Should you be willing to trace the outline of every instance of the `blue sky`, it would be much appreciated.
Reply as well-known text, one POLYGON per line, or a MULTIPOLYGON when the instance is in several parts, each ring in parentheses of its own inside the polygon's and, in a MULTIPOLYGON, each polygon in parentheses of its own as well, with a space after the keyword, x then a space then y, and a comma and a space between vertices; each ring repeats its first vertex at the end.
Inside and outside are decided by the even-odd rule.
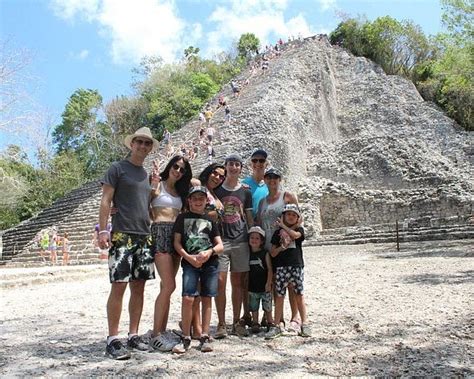
POLYGON ((48 146, 47 130, 60 122, 60 116, 70 95, 78 88, 89 88, 98 90, 106 102, 117 96, 132 94, 131 84, 133 76, 131 69, 138 66, 141 57, 145 55, 161 55, 165 61, 173 61, 181 57, 184 49, 190 45, 199 47, 204 55, 211 57, 218 52, 229 50, 232 43, 244 32, 254 32, 263 43, 276 41, 279 37, 286 38, 290 35, 307 35, 331 32, 341 20, 338 15, 345 14, 351 16, 364 15, 370 20, 387 15, 400 20, 409 19, 420 25, 426 34, 435 34, 441 31, 441 6, 438 0, 390 0, 247 0, 231 1, 209 0, 0 0, 0 36, 15 51, 26 49, 28 53, 27 76, 20 77, 24 97, 13 111, 19 114, 33 112, 41 116, 29 119, 28 125, 18 123, 16 128, 0 129, 0 151, 6 144, 22 140, 26 149, 35 149, 39 146, 48 146))

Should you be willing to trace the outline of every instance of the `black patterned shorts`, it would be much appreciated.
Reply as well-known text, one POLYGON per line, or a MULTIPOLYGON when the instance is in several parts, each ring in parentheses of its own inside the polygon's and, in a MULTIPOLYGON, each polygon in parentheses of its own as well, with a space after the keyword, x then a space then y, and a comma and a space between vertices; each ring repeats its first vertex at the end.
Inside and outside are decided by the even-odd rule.
POLYGON ((136 280, 147 280, 155 278, 154 271, 154 258, 150 251, 151 241, 151 236, 114 232, 111 237, 112 246, 109 250, 109 259, 108 257, 110 282, 128 282, 136 280))
POLYGON ((289 284, 293 284, 293 289, 295 294, 303 294, 304 286, 303 287, 304 279, 304 271, 303 267, 283 266, 285 267, 276 267, 275 276, 275 285, 276 291, 279 296, 285 296, 286 290, 289 284))
POLYGON ((152 243, 152 254, 162 253, 174 254, 173 240, 173 236, 172 229, 173 231, 174 222, 160 222, 156 223, 153 223, 151 227, 152 243))

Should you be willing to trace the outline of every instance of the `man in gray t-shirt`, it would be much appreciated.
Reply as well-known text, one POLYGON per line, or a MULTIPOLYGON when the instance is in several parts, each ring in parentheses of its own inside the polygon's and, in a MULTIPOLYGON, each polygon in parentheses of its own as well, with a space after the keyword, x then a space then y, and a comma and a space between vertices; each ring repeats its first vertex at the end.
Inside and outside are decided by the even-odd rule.
POLYGON ((112 358, 121 360, 130 358, 130 353, 118 338, 119 324, 121 313, 123 296, 128 283, 130 290, 129 314, 130 320, 127 347, 131 349, 148 350, 148 345, 142 341, 138 333, 138 329, 143 306, 144 289, 146 280, 154 278, 154 260, 150 250, 150 221, 148 212, 151 187, 147 173, 143 166, 144 161, 148 154, 158 146, 158 141, 153 138, 149 128, 143 127, 125 138, 124 143, 131 150, 128 159, 113 163, 102 179, 102 194, 99 213, 99 231, 98 242, 100 249, 109 248, 109 270, 111 289, 107 303, 107 313, 109 332, 106 348, 106 355, 112 358), (108 218, 112 202, 117 210, 112 218, 112 230, 110 234, 107 228, 108 218))

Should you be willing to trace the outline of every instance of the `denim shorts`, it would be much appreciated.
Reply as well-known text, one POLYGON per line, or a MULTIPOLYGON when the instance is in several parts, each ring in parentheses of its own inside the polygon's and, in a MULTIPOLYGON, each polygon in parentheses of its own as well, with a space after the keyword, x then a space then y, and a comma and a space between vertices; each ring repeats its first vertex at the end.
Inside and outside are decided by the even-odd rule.
POLYGON ((267 312, 271 312, 272 308, 272 296, 271 292, 250 292, 250 290, 248 294, 249 296, 249 311, 252 312, 257 312, 259 309, 260 301, 262 302, 262 306, 263 310, 267 312))
POLYGON ((109 260, 108 258, 110 282, 129 282, 135 280, 145 280, 154 279, 154 258, 150 251, 151 238, 147 235, 143 235, 115 232, 111 236, 111 247, 109 251, 109 260))
POLYGON ((197 268, 183 262, 182 267, 183 272, 182 277, 182 296, 186 296, 197 297, 195 296, 213 297, 217 297, 218 277, 217 265, 213 264, 202 266, 204 267, 197 268), (200 290, 199 287, 199 282, 200 284, 200 290))

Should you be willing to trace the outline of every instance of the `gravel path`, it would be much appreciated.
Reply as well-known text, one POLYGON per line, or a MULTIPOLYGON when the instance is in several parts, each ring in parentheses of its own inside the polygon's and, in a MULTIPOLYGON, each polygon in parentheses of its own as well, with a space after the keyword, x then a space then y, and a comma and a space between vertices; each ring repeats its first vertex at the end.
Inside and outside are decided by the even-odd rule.
MULTIPOLYGON (((473 325, 474 261, 473 240, 403 244, 400 253, 391 245, 367 245, 308 247, 304 250, 306 265, 306 299, 314 336, 306 339, 291 334, 269 342, 259 335, 241 339, 235 336, 214 343, 214 352, 204 354, 193 348, 183 356, 159 353, 135 353, 129 361, 117 362, 104 357, 106 327, 105 304, 109 289, 106 266, 96 266, 14 269, 0 268, 1 297, 0 316, 0 376, 101 376, 105 375, 224 376, 308 377, 318 375, 402 375, 473 376, 473 325)), ((158 290, 158 280, 147 285, 142 327, 144 333, 151 325, 153 302, 158 290)), ((179 319, 181 282, 178 274, 178 291, 173 295, 169 326, 175 328, 179 319)), ((122 329, 125 333, 128 319, 125 303, 122 329)), ((212 326, 217 318, 213 315, 212 326)), ((228 307, 227 316, 232 315, 228 307)))

